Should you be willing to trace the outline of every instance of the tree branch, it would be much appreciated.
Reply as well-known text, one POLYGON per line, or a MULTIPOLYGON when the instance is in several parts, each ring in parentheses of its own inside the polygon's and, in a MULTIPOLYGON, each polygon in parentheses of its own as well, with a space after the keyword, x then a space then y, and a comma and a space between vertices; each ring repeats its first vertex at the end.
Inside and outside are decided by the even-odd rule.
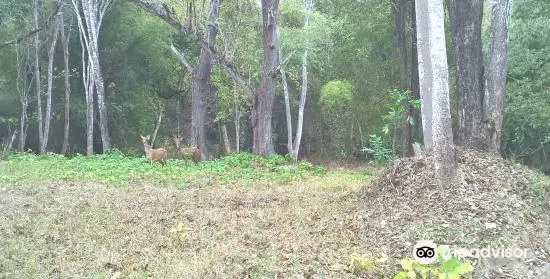
MULTIPOLYGON (((143 9, 153 16, 158 17, 163 20, 175 29, 186 35, 192 35, 192 34, 188 27, 184 26, 177 20, 173 11, 164 5, 151 3, 141 0, 126 0, 143 9)), ((207 42, 203 40, 197 40, 201 43, 201 47, 209 52, 213 60, 220 66, 227 70, 231 76, 243 89, 247 95, 251 98, 254 96, 254 90, 247 84, 245 80, 237 71, 234 65, 225 56, 218 53, 213 47, 209 47, 207 42)), ((178 58, 182 59, 178 54, 178 58)))
POLYGON ((53 19, 59 12, 64 4, 65 3, 62 3, 56 2, 56 7, 53 13, 49 16, 47 20, 42 26, 42 27, 32 30, 16 39, 8 41, 4 43, 0 44, 0 49, 14 44, 18 44, 20 43, 27 38, 28 38, 48 27, 51 22, 53 19))
POLYGON ((178 21, 175 14, 174 10, 168 9, 166 4, 159 4, 151 3, 147 1, 137 0, 127 0, 130 2, 141 8, 146 11, 153 16, 161 18, 163 20, 172 27, 177 30, 187 35, 191 35, 189 28, 178 21))
POLYGON ((190 73, 193 73, 194 69, 182 53, 172 44, 171 47, 172 52, 177 56, 187 69, 190 73))

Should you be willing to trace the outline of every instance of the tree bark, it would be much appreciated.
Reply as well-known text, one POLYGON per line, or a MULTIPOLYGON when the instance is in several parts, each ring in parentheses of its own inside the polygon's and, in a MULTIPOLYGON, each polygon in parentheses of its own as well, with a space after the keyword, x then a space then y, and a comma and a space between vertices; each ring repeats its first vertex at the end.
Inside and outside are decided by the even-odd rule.
POLYGON ((228 135, 227 126, 228 125, 224 124, 221 126, 222 132, 223 142, 224 144, 225 154, 228 154, 232 152, 231 147, 231 146, 228 135))
POLYGON ((484 102, 484 123, 485 121, 484 133, 489 152, 498 153, 500 149, 501 135, 506 99, 506 82, 509 28, 511 19, 513 0, 494 0, 492 3, 492 15, 490 31, 490 37, 488 57, 488 62, 487 81, 484 102))
MULTIPOLYGON (((416 100, 420 99, 420 88, 419 81, 418 62, 417 39, 416 12, 415 14, 415 1, 417 0, 412 0, 411 17, 411 30, 412 28, 411 37, 411 69, 410 90, 412 94, 412 97, 416 100)), ((411 127, 412 132, 410 133, 411 143, 415 140, 415 141, 422 142, 422 123, 421 119, 420 110, 411 107, 409 112, 413 117, 415 126, 411 127)))
POLYGON ((406 27, 407 3, 408 0, 392 0, 392 10, 396 27, 396 41, 400 64, 400 89, 403 91, 408 89, 409 82, 408 77, 408 55, 407 50, 406 27))
POLYGON ((86 36, 86 28, 84 27, 84 23, 80 14, 80 9, 76 0, 72 0, 73 8, 74 8, 79 30, 79 39, 81 46, 81 53, 82 75, 85 93, 86 109, 86 150, 87 156, 93 155, 94 151, 93 145, 94 113, 94 104, 93 100, 94 86, 92 75, 93 68, 91 64, 92 62, 88 55, 89 43, 88 36, 86 36))
MULTIPOLYGON (((69 53, 69 49, 70 31, 67 36, 65 33, 64 15, 62 10, 60 13, 61 27, 61 41, 63 48, 64 70, 64 94, 65 98, 64 111, 64 128, 63 143, 61 151, 62 154, 66 154, 69 148, 69 142, 70 120, 70 84, 69 53)), ((70 24, 69 26, 69 32, 70 30, 70 24)))
POLYGON ((262 0, 263 46, 264 51, 263 60, 261 86, 256 91, 252 102, 253 104, 252 120, 253 126, 253 152, 262 156, 267 156, 275 154, 272 139, 272 118, 275 95, 275 69, 278 65, 278 49, 277 51, 278 41, 277 31, 279 4, 279 0, 262 0))
POLYGON ((99 32, 101 28, 101 24, 104 16, 112 0, 72 0, 73 5, 77 18, 80 32, 84 39, 85 44, 88 57, 88 63, 90 67, 90 73, 89 78, 93 84, 92 88, 94 88, 97 95, 98 108, 100 117, 99 124, 101 134, 103 151, 110 149, 110 139, 108 127, 108 120, 107 103, 99 56, 99 32))
MULTIPOLYGON (((41 101, 41 84, 39 54, 40 43, 39 38, 39 33, 36 33, 34 43, 35 57, 34 71, 37 102, 38 133, 39 143, 39 150, 42 154, 41 148, 40 148, 43 144, 43 121, 41 101)), ((38 10, 39 0, 34 0, 34 18, 35 28, 38 29, 38 10)))
POLYGON ((53 32, 52 39, 48 53, 47 79, 47 97, 45 119, 44 118, 43 140, 39 150, 41 154, 45 153, 47 146, 49 138, 50 125, 51 119, 52 91, 53 81, 53 65, 55 52, 55 48, 57 44, 59 27, 60 23, 59 19, 59 15, 57 15, 56 23, 55 23, 53 32))
POLYGON ((453 37, 454 53, 456 65, 456 87, 458 122, 458 136, 457 140, 459 145, 485 150, 483 135, 483 96, 484 92, 483 85, 483 62, 481 36, 481 28, 483 12, 483 0, 449 0, 448 8, 451 21, 453 37))
POLYGON ((436 178, 440 186, 449 185, 456 179, 456 164, 453 143, 449 99, 448 70, 445 40, 443 2, 438 0, 418 0, 416 7, 416 15, 417 29, 420 88, 422 99, 422 115, 425 140, 429 149, 433 150, 436 178))
POLYGON ((157 134, 160 127, 164 110, 162 107, 159 113, 158 119, 153 135, 151 141, 151 146, 154 147, 154 143, 156 139, 157 134))
POLYGON ((216 40, 218 26, 215 23, 218 19, 221 0, 211 0, 209 8, 208 23, 204 39, 208 49, 202 48, 201 49, 198 68, 193 72, 192 93, 192 143, 198 147, 201 153, 201 160, 209 160, 206 135, 207 103, 207 98, 210 92, 210 86, 211 66, 212 58, 209 49, 214 47, 216 40))
POLYGON ((24 49, 24 53, 21 53, 19 44, 14 44, 16 54, 17 68, 17 76, 16 85, 19 96, 20 103, 21 107, 20 124, 20 134, 19 139, 18 148, 20 152, 24 152, 26 141, 27 132, 28 124, 28 95, 29 95, 33 80, 28 81, 28 75, 33 73, 29 72, 30 55, 29 56, 30 48, 27 44, 24 49))
POLYGON ((237 87, 236 81, 233 81, 234 102, 235 104, 235 115, 234 119, 235 131, 235 149, 237 153, 240 152, 240 119, 241 115, 238 96, 237 87))
MULTIPOLYGON (((400 90, 403 91, 407 90, 409 86, 408 63, 407 43, 406 34, 407 3, 408 0, 392 0, 392 10, 396 27, 396 42, 400 63, 400 90)), ((409 156, 412 152, 412 145, 411 141, 412 131, 412 126, 406 122, 401 130, 401 143, 403 156, 409 156)), ((411 114, 406 110, 403 116, 404 120, 411 114)))

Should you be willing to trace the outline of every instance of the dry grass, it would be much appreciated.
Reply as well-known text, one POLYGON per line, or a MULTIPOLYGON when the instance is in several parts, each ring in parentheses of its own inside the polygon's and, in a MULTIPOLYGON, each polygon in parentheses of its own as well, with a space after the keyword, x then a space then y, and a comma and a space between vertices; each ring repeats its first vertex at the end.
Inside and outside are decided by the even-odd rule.
MULTIPOLYGON (((270 187, 259 185, 247 188, 215 186, 197 189, 162 188, 144 184, 133 184, 122 189, 98 184, 51 184, 28 187, 8 187, 0 191, 0 278, 358 278, 348 267, 350 254, 357 252, 372 258, 389 257, 387 262, 379 265, 370 278, 391 278, 399 269, 398 260, 410 256, 412 247, 416 241, 426 237, 438 243, 455 244, 476 247, 492 244, 530 248, 535 253, 520 262, 475 262, 476 272, 474 278, 524 278, 528 275, 542 278, 550 260, 548 238, 550 234, 548 214, 535 211, 549 209, 546 188, 540 186, 539 197, 532 196, 531 181, 525 181, 525 188, 496 187, 477 181, 479 175, 470 176, 471 185, 463 190, 459 187, 444 193, 421 186, 421 181, 411 177, 402 181, 419 182, 417 188, 408 182, 395 185, 395 181, 381 183, 387 172, 366 189, 372 169, 332 169, 325 175, 284 186, 270 187), (177 234, 169 231, 179 223, 186 227, 186 236, 182 241, 177 234), (496 223, 496 229, 486 229, 486 223, 496 223), (497 196, 505 206, 494 203, 497 196), (516 204, 512 211, 505 208, 516 204)), ((403 171, 387 170, 399 173, 410 170, 412 174, 427 171, 423 168, 409 169, 417 162, 397 164, 403 171)), ((461 173, 467 177, 472 170, 462 167, 461 173)), ((530 172, 522 168, 518 171, 530 172)))

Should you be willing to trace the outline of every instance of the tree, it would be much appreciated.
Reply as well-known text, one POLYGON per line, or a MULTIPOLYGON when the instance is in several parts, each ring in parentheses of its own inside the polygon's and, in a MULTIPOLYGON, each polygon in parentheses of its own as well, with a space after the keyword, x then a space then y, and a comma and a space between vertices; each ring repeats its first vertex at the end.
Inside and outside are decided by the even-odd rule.
POLYGON ((253 133, 253 152, 259 155, 266 156, 275 154, 272 139, 272 121, 276 82, 275 77, 275 72, 279 62, 279 58, 277 46, 279 45, 278 38, 278 26, 279 0, 261 0, 263 32, 263 61, 261 82, 260 87, 254 92, 253 101, 252 123, 253 133))
POLYGON ((57 44, 59 27, 60 25, 60 16, 59 13, 56 17, 56 21, 53 28, 53 32, 48 53, 47 79, 47 94, 46 109, 44 123, 43 133, 42 138, 42 142, 40 146, 40 153, 43 154, 46 150, 48 142, 49 136, 50 127, 51 119, 52 95, 53 77, 53 66, 55 50, 57 44))
MULTIPOLYGON (((43 153, 42 147, 44 139, 43 126, 42 104, 41 99, 41 87, 40 64, 40 52, 39 54, 40 46, 40 41, 39 37, 40 33, 36 32, 34 38, 34 68, 35 86, 37 102, 37 114, 38 128, 39 148, 41 153, 43 153)), ((34 28, 38 30, 39 22, 39 0, 34 0, 33 12, 34 20, 34 28)))
POLYGON ((75 11, 80 33, 84 42, 89 64, 89 78, 94 85, 88 88, 92 89, 91 95, 94 89, 97 96, 97 100, 99 113, 99 124, 101 135, 103 151, 110 149, 110 139, 108 125, 107 103, 103 78, 101 70, 99 55, 99 34, 103 18, 112 0, 71 0, 75 11))
MULTIPOLYGON (((302 136, 303 124, 303 120, 308 87, 307 78, 308 73, 307 68, 307 61, 309 40, 307 36, 304 43, 305 49, 302 55, 302 79, 300 101, 299 105, 298 120, 295 139, 293 139, 293 133, 290 106, 288 86, 284 69, 285 65, 284 61, 280 61, 280 69, 282 77, 285 100, 285 105, 287 124, 287 132, 288 136, 287 145, 289 153, 294 160, 298 159, 300 145, 302 136)), ((313 6, 313 0, 304 0, 304 30, 307 30, 309 26, 309 13, 313 6)), ((282 51, 279 45, 279 60, 282 56, 282 51)))
POLYGON ((483 0, 449 0, 448 8, 451 21, 454 50, 454 54, 456 65, 456 87, 458 122, 457 132, 458 138, 457 137, 458 144, 474 148, 483 149, 485 144, 483 137, 483 96, 484 92, 482 44, 481 39, 481 28, 483 12, 483 0))
POLYGON ((417 0, 415 8, 416 14, 418 49, 418 57, 422 111, 422 117, 425 145, 426 149, 433 152, 436 177, 440 185, 454 181, 456 174, 456 165, 451 122, 449 98, 448 71, 445 40, 443 3, 439 0, 417 0))
POLYGON ((69 48, 70 34, 72 22, 67 26, 67 35, 65 28, 65 14, 60 10, 60 29, 61 41, 63 49, 64 71, 64 95, 65 99, 64 110, 64 127, 63 142, 61 152, 63 154, 67 153, 69 146, 69 140, 70 118, 70 86, 69 59, 69 48))
POLYGON ((492 3, 492 17, 491 21, 488 60, 487 82, 483 106, 484 110, 485 134, 486 143, 490 152, 498 153, 500 149, 504 111, 505 109, 507 70, 509 29, 512 11, 512 0, 494 0, 492 3))

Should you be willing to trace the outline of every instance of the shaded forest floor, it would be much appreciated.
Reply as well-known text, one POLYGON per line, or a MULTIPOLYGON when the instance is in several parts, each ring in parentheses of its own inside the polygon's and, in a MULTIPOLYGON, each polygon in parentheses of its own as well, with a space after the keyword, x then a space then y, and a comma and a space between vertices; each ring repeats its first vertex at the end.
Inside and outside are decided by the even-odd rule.
MULTIPOLYGON (((197 168, 206 184, 190 184, 189 175, 182 181, 163 175, 163 183, 154 183, 154 176, 128 180, 127 186, 115 187, 102 181, 94 182, 93 176, 64 181, 51 175, 41 183, 22 174, 34 171, 21 169, 16 160, 0 168, 0 278, 391 278, 400 270, 399 261, 410 256, 413 245, 420 239, 430 239, 437 243, 470 247, 484 247, 490 245, 531 249, 528 258, 472 261, 475 268, 473 278, 542 278, 550 273, 550 218, 547 213, 550 206, 550 179, 517 165, 488 157, 468 155, 459 157, 461 183, 443 192, 430 187, 431 171, 426 166, 427 158, 399 161, 382 172, 372 181, 374 173, 372 168, 333 168, 322 172, 310 166, 293 168, 291 164, 267 161, 251 164, 243 159, 224 163, 228 169, 217 174, 238 177, 225 184, 211 172, 225 167, 212 166, 188 167, 190 174, 197 168), (388 258, 378 264, 370 274, 350 270, 350 256, 356 252, 369 259, 388 258), (258 177, 256 171, 267 175, 258 177)), ((136 165, 162 174, 171 170, 141 162, 136 165)), ((64 163, 54 159, 45 165, 57 164, 66 172, 64 163)), ((26 165, 39 167, 40 163, 30 158, 26 165)))

